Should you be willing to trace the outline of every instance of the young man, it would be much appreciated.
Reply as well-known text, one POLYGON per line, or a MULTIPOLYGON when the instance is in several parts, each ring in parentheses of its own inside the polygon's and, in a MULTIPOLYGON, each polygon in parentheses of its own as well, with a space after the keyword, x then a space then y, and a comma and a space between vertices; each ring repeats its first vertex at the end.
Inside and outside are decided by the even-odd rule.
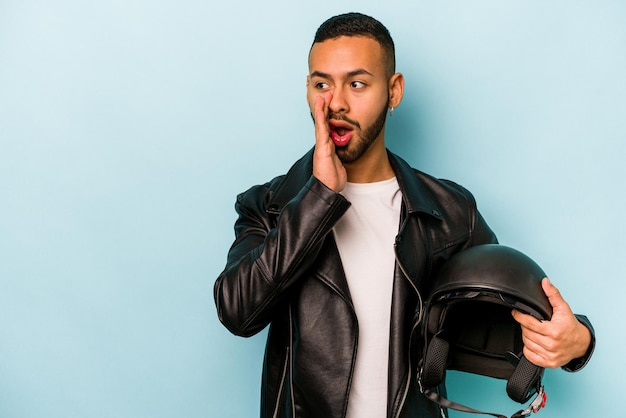
MULTIPOLYGON (((227 266, 215 283, 215 298, 220 320, 235 335, 250 336, 270 325, 263 370, 261 417, 395 417, 440 417, 446 412, 422 395, 415 380, 422 345, 419 319, 432 275, 453 254, 471 246, 496 242, 496 238, 477 210, 472 194, 455 183, 435 179, 414 169, 386 149, 384 133, 386 115, 401 103, 405 78, 395 71, 394 44, 385 26, 371 17, 353 13, 331 18, 319 27, 310 51, 307 98, 315 124, 315 146, 285 174, 239 195, 235 206, 239 216, 235 226, 236 239, 229 252, 227 266)), ((540 366, 576 370, 584 365, 593 345, 591 327, 584 317, 575 317, 556 289, 545 279, 543 287, 554 308, 553 320, 542 322, 517 312, 514 317, 522 324, 526 358, 540 366)))

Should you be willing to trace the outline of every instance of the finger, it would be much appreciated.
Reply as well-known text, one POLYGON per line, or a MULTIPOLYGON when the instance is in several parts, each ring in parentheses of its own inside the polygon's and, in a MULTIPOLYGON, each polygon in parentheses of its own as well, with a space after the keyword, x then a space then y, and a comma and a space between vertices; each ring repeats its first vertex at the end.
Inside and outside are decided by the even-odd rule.
POLYGON ((550 368, 554 368, 567 363, 569 360, 563 356, 563 352, 559 350, 556 350, 547 346, 540 340, 535 340, 532 338, 523 338, 524 349, 523 350, 524 354, 529 361, 541 367, 550 368))
POLYGON ((544 292, 549 299, 554 297, 555 298, 561 298, 559 290, 552 284, 549 278, 545 277, 542 281, 541 284, 544 292))
POLYGON ((560 311, 564 311, 566 312, 570 310, 569 306, 562 296, 559 290, 552 283, 547 277, 542 280, 542 286, 543 290, 547 297, 553 309, 553 314, 560 311))
POLYGON ((531 315, 527 314, 517 311, 513 311, 513 316, 515 320, 519 323, 522 328, 523 335, 537 341, 549 333, 549 321, 541 321, 537 319, 531 315))
POLYGON ((327 106, 328 101, 326 97, 321 95, 316 98, 314 110, 314 117, 316 136, 316 141, 319 145, 321 142, 325 142, 329 139, 330 135, 328 123, 327 118, 328 107, 327 106))
POLYGON ((526 340, 531 341, 535 344, 543 346, 546 337, 542 328, 541 330, 541 323, 535 328, 533 323, 530 328, 524 325, 521 326, 521 336, 526 343, 526 340))
POLYGON ((546 348, 544 344, 545 342, 545 337, 538 333, 527 328, 525 328, 522 333, 523 351, 525 357, 533 364, 543 367, 553 367, 551 360, 551 353, 546 348))
POLYGON ((514 318, 521 326, 535 331, 541 326, 541 322, 531 315, 515 310, 513 309, 512 314, 514 318))
POLYGON ((544 350, 535 350, 530 347, 530 345, 524 345, 523 352, 525 358, 529 361, 535 365, 540 367, 549 368, 551 367, 551 364, 544 350))

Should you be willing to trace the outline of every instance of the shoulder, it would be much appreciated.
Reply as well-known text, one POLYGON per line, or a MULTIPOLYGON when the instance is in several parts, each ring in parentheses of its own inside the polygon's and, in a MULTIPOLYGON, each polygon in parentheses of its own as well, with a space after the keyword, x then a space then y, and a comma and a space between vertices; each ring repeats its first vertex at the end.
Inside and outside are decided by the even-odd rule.
POLYGON ((405 197, 409 211, 427 211, 431 212, 434 210, 444 213, 446 208, 456 207, 457 210, 463 207, 470 207, 475 208, 476 204, 472 193, 467 189, 454 181, 438 178, 412 167, 405 161, 396 155, 390 153, 390 158, 405 197))
POLYGON ((285 176, 284 174, 272 179, 264 183, 251 186, 246 190, 238 194, 236 198, 236 205, 238 210, 242 207, 256 208, 259 210, 265 211, 269 207, 269 203, 274 193, 280 186, 284 180, 285 176))
MULTIPOLYGON (((435 218, 438 222, 430 222, 431 231, 438 231, 442 233, 436 237, 446 237, 452 239, 450 235, 457 235, 457 241, 469 245, 496 242, 496 238, 478 210, 475 198, 467 188, 451 180, 438 178, 412 167, 397 156, 393 156, 393 163, 400 182, 408 212, 417 214, 421 213, 428 214, 431 218, 435 218)), ((451 241, 439 243, 446 246, 451 241)))
POLYGON ((437 178, 431 175, 416 170, 416 174, 431 192, 437 196, 437 200, 444 204, 451 203, 450 200, 455 200, 460 203, 463 203, 471 207, 476 207, 476 201, 473 193, 464 186, 455 181, 443 178, 437 178))
POLYGON ((312 149, 310 151, 294 163, 285 174, 279 175, 264 183, 255 185, 251 187, 237 196, 237 204, 256 205, 262 204, 266 208, 272 207, 277 209, 281 208, 290 200, 305 186, 312 176, 312 149))

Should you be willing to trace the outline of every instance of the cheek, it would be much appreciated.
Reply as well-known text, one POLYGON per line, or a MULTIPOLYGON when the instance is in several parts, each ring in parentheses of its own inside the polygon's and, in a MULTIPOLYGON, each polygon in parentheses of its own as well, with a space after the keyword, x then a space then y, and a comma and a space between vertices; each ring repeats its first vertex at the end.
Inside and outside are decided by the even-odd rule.
POLYGON ((384 90, 382 91, 381 91, 377 98, 376 104, 373 107, 373 113, 374 113, 377 118, 381 112, 382 111, 387 109, 389 105, 389 94, 388 90, 384 90))
POLYGON ((356 112, 360 114, 365 119, 371 121, 378 118, 382 110, 387 108, 388 100, 387 94, 374 94, 367 97, 368 98, 362 97, 353 101, 352 109, 356 112))

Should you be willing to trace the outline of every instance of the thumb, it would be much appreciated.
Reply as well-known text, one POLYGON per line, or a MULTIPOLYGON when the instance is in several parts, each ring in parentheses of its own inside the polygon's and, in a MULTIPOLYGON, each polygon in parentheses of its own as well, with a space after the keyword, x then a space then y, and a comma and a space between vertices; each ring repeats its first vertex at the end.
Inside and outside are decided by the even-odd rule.
POLYGON ((569 306, 562 296, 558 289, 550 281, 547 277, 542 280, 542 286, 543 290, 547 297, 553 309, 553 315, 560 311, 569 310, 569 306))

